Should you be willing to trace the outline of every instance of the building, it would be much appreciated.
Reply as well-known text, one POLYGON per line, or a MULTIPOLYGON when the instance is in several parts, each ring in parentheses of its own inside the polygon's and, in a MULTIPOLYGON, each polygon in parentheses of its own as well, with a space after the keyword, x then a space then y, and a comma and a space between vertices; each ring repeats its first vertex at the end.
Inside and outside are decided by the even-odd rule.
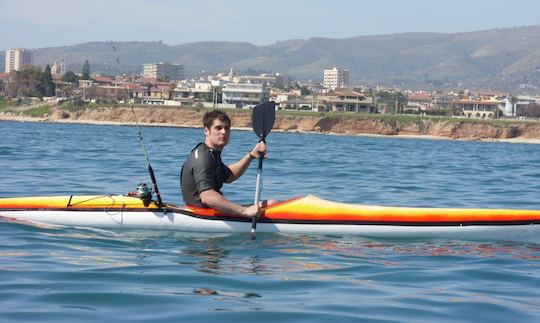
POLYGON ((323 80, 323 84, 325 88, 329 89, 334 90, 338 88, 347 88, 349 81, 349 71, 346 69, 342 70, 335 67, 330 70, 324 70, 323 80))
POLYGON ((422 92, 414 92, 416 93, 411 93, 406 96, 407 100, 407 104, 404 110, 415 111, 424 111, 432 108, 433 106, 433 98, 429 94, 422 92))
POLYGON ((498 117, 497 113, 499 106, 498 100, 491 98, 471 97, 473 98, 466 98, 454 101, 454 105, 468 118, 477 118, 481 119, 490 118, 494 118, 498 117))
POLYGON ((5 51, 5 72, 8 73, 14 70, 19 70, 24 65, 28 65, 32 64, 32 57, 31 52, 25 49, 9 49, 5 51))
POLYGON ((225 85, 222 89, 222 102, 225 104, 229 104, 234 105, 238 108, 251 107, 264 102, 268 102, 269 93, 266 87, 261 84, 242 84, 230 83, 225 85))
POLYGON ((59 63, 55 61, 51 68, 51 73, 53 76, 57 75, 61 75, 63 74, 65 69, 62 64, 59 64, 59 63))
POLYGON ((281 95, 277 95, 275 101, 278 109, 287 110, 302 110, 311 111, 313 108, 314 98, 311 96, 302 97, 302 96, 283 94, 279 94, 281 95))
POLYGON ((266 86, 271 86, 275 85, 276 81, 276 76, 271 76, 264 74, 262 74, 258 76, 245 75, 233 77, 233 83, 254 84, 262 84, 266 86))
POLYGON ((332 92, 317 96, 315 102, 313 109, 315 111, 353 112, 370 113, 374 112, 373 104, 373 100, 371 97, 367 97, 360 93, 346 89, 339 89, 332 92))
POLYGON ((526 96, 524 95, 520 95, 515 97, 508 96, 504 101, 504 106, 503 108, 504 116, 511 117, 516 117, 518 114, 518 110, 525 110, 534 104, 539 101, 537 97, 526 96))
POLYGON ((172 81, 173 80, 184 80, 185 76, 184 65, 177 64, 173 64, 160 62, 161 63, 144 64, 143 66, 142 77, 159 79, 157 78, 167 78, 172 81))

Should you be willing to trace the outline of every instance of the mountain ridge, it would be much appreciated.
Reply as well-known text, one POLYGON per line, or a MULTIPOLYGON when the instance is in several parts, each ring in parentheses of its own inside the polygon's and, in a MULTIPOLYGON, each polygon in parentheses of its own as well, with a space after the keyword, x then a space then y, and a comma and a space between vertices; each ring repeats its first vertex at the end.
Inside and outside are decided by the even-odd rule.
MULTIPOLYGON (((194 77, 204 73, 226 72, 231 68, 241 71, 262 71, 284 74, 301 81, 322 81, 323 70, 334 67, 350 69, 350 84, 373 86, 377 85, 416 89, 465 88, 504 90, 515 90, 522 84, 540 89, 540 25, 530 26, 495 29, 462 33, 409 32, 405 33, 334 38, 316 37, 305 39, 293 39, 260 46, 245 42, 209 41, 170 45, 159 41, 93 42, 64 46, 35 49, 35 64, 41 66, 54 63, 64 57, 67 69, 79 72, 85 60, 89 60, 92 72, 101 74, 140 73, 142 64, 162 62, 185 64, 187 77, 194 77)), ((6 54, 2 51, 1 58, 6 54)))

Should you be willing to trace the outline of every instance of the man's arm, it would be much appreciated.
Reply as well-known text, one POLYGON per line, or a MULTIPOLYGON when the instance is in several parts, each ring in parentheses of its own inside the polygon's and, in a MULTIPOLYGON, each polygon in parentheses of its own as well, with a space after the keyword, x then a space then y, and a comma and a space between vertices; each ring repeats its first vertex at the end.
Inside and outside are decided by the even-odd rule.
POLYGON ((249 218, 252 218, 258 215, 260 209, 255 205, 247 206, 247 207, 234 203, 228 200, 215 190, 211 189, 210 190, 206 190, 200 193, 200 198, 202 203, 206 206, 214 209, 222 213, 223 213, 241 216, 249 218))
POLYGON ((252 156, 256 158, 264 158, 266 151, 266 147, 264 142, 259 142, 249 153, 244 156, 238 161, 228 166, 231 171, 231 176, 224 182, 230 183, 242 176, 247 169, 251 162, 252 156))

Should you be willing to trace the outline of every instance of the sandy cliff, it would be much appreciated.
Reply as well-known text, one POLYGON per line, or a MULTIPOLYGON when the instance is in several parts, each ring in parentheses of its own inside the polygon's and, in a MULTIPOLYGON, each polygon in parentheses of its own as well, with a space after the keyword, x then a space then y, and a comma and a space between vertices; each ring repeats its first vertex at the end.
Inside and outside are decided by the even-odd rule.
MULTIPOLYGON (((493 123, 464 121, 460 122, 432 119, 416 119, 412 121, 390 121, 383 119, 357 115, 343 116, 301 116, 277 114, 274 129, 286 131, 319 132, 338 134, 404 135, 413 136, 432 136, 452 139, 475 140, 504 140, 513 141, 540 142, 540 123, 530 122, 519 122, 493 123)), ((42 118, 23 118, 29 121, 73 122, 84 123, 99 123, 130 124, 134 121, 131 109, 127 107, 118 107, 114 108, 90 108, 77 111, 71 111, 56 108, 42 118)), ((148 107, 150 108, 134 108, 139 124, 166 126, 185 126, 200 127, 202 118, 205 110, 148 107)), ((251 114, 246 111, 227 111, 231 118, 234 127, 251 127, 251 114)), ((11 113, 1 113, 0 119, 7 120, 21 120, 21 116, 11 113)))

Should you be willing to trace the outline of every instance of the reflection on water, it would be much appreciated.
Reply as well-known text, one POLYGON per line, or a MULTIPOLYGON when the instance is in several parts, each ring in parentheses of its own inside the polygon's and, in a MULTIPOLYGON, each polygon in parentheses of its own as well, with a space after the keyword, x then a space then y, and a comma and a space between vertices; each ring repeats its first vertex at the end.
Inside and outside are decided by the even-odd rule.
MULTIPOLYGON (((453 308, 468 311, 474 309, 468 303, 489 305, 496 304, 505 310, 516 308, 532 313, 537 305, 537 289, 527 290, 527 285, 540 286, 535 274, 540 269, 540 245, 518 243, 449 241, 367 240, 349 236, 290 235, 260 233, 254 241, 249 234, 218 235, 160 231, 108 231, 80 229, 44 229, 9 223, 4 229, 0 242, 4 248, 0 254, 0 268, 10 277, 33 277, 36 282, 46 279, 53 288, 79 293, 82 299, 72 302, 56 293, 42 295, 65 309, 93 309, 98 312, 108 301, 94 303, 84 299, 95 299, 94 292, 113 291, 123 297, 133 294, 135 305, 138 297, 166 297, 171 306, 181 298, 183 303, 204 312, 264 311, 277 307, 284 309, 302 299, 307 312, 318 313, 340 308, 350 313, 361 306, 366 314, 378 307, 387 311, 405 306, 423 312, 434 322, 437 315, 431 308, 453 308), (516 294, 516 289, 525 288, 521 293, 516 294)), ((0 286, 17 294, 24 293, 13 289, 7 279, 0 286)), ((40 295, 38 286, 33 284, 31 290, 40 295)), ((371 317, 388 318, 374 312, 371 317)), ((140 309, 119 305, 136 311, 140 309)))
MULTIPOLYGON (((329 236, 274 234, 258 234, 254 241, 248 234, 217 235, 207 234, 188 234, 180 232, 164 231, 124 230, 119 232, 87 228, 74 229, 34 227, 33 240, 39 242, 47 241, 54 246, 45 254, 40 254, 57 262, 87 268, 113 268, 145 266, 152 263, 173 263, 205 274, 216 275, 275 275, 281 273, 308 273, 318 271, 342 270, 355 267, 359 264, 392 267, 402 266, 415 257, 425 257, 435 262, 437 258, 476 259, 512 259, 533 262, 540 262, 540 245, 523 243, 505 242, 479 242, 436 240, 421 241, 407 240, 368 240, 352 236, 329 236)), ((4 251, 0 253, 0 258, 5 265, 10 257, 21 258, 31 258, 37 256, 30 248, 22 251, 4 251)), ((21 226, 11 222, 10 226, 21 226)))

